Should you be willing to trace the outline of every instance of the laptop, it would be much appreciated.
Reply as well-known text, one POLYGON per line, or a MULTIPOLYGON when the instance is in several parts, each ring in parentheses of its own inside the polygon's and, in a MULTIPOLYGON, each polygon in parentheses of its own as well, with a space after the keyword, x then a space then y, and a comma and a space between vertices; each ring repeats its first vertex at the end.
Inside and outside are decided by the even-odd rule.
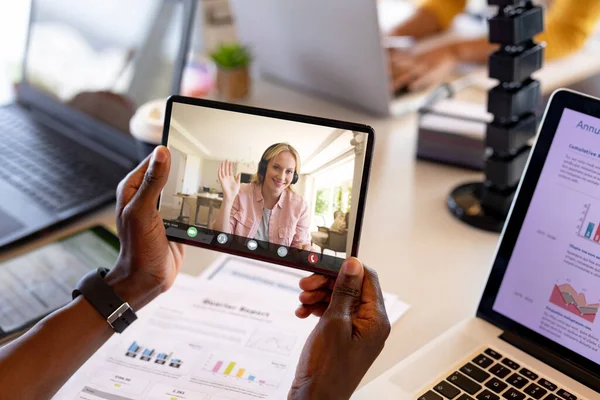
POLYGON ((118 183, 139 160, 137 143, 129 133, 129 122, 137 107, 151 100, 178 93, 186 56, 195 3, 191 0, 102 0, 33 0, 32 5, 21 80, 17 87, 16 102, 0 108, 0 248, 16 243, 35 233, 93 210, 113 201, 118 183))
MULTIPOLYGON (((380 16, 386 20, 386 15, 379 15, 377 1, 352 0, 334 1, 305 0, 301 1, 283 0, 229 0, 240 40, 251 47, 260 73, 264 77, 376 116, 398 116, 418 109, 426 100, 428 92, 392 92, 388 67, 387 47, 398 47, 397 40, 391 41, 383 39, 380 26, 380 16)), ((393 2, 395 6, 387 9, 407 17, 412 13, 414 7, 393 2)), ((456 80, 446 86, 452 91, 458 91, 469 84, 469 78, 456 80)), ((410 41, 402 40, 401 47, 410 46, 410 41)))
POLYGON ((517 400, 587 400, 600 399, 600 253, 600 100, 563 88, 552 95, 537 138, 502 234, 476 316, 458 325, 389 370, 356 393, 355 399, 484 400, 512 399, 517 400))

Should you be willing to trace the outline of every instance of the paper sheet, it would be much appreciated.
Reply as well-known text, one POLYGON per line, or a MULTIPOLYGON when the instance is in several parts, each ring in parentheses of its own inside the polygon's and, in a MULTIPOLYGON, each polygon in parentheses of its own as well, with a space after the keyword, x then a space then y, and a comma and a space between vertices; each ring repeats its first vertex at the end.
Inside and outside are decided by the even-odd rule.
MULTIPOLYGON (((294 311, 298 304, 298 282, 307 272, 236 257, 224 256, 210 266, 201 276, 196 278, 180 274, 172 288, 138 313, 139 320, 121 335, 114 335, 67 383, 53 399, 74 400, 135 400, 139 399, 164 400, 200 399, 204 400, 285 399, 294 377, 297 362, 306 339, 318 321, 315 316, 302 320, 295 317, 294 311)), ((409 306, 399 301, 395 295, 384 294, 389 319, 393 323, 405 313, 409 306)))
MULTIPOLYGON (((265 295, 275 296, 279 299, 285 297, 291 302, 298 304, 298 296, 300 292, 298 285, 299 279, 312 274, 308 272, 243 258, 224 255, 208 267, 197 279, 216 283, 240 290, 257 291, 265 295)), ((401 318, 411 306, 401 301, 396 295, 383 292, 384 300, 389 320, 392 325, 401 318)))
POLYGON ((233 290, 223 285, 197 280, 181 274, 173 288, 140 312, 138 321, 121 335, 115 335, 75 374, 54 398, 58 399, 115 400, 143 399, 164 400, 200 399, 204 400, 279 399, 285 398, 293 379, 298 358, 306 338, 316 323, 316 318, 301 320, 293 315, 294 304, 284 298, 276 302, 255 292, 233 290))

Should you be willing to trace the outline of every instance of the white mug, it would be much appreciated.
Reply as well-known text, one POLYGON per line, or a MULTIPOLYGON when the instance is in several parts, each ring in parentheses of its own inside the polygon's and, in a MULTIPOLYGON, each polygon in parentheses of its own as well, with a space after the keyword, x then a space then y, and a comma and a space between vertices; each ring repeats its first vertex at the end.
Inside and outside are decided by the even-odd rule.
POLYGON ((130 132, 138 143, 138 155, 141 161, 153 151, 155 147, 161 144, 163 129, 166 99, 157 99, 144 104, 138 108, 130 121, 130 132))

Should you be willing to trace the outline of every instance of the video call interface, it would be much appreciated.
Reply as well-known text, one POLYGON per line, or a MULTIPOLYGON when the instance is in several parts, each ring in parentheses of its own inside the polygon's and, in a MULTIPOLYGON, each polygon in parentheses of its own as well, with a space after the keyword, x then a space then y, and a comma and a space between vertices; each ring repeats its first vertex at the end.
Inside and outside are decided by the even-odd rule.
POLYGON ((172 157, 170 174, 161 197, 159 208, 168 236, 215 249, 264 258, 279 263, 336 272, 351 252, 356 223, 368 137, 366 133, 191 105, 174 102, 169 125, 168 147, 172 157))

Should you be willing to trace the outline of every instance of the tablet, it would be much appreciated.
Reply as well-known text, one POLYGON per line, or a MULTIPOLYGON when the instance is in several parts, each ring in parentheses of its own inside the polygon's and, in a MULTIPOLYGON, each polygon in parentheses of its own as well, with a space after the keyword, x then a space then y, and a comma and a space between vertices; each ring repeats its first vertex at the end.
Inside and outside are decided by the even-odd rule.
POLYGON ((63 306, 72 300, 72 291, 79 280, 90 271, 99 267, 112 268, 117 260, 119 249, 119 242, 116 236, 101 226, 97 226, 74 234, 58 241, 0 263, 0 339, 29 327, 48 314, 63 306))
POLYGON ((374 130, 368 126, 359 124, 178 96, 172 96, 167 102, 162 143, 171 151, 171 171, 158 205, 169 240, 287 266, 335 276, 345 257, 357 256, 374 141, 374 130))

